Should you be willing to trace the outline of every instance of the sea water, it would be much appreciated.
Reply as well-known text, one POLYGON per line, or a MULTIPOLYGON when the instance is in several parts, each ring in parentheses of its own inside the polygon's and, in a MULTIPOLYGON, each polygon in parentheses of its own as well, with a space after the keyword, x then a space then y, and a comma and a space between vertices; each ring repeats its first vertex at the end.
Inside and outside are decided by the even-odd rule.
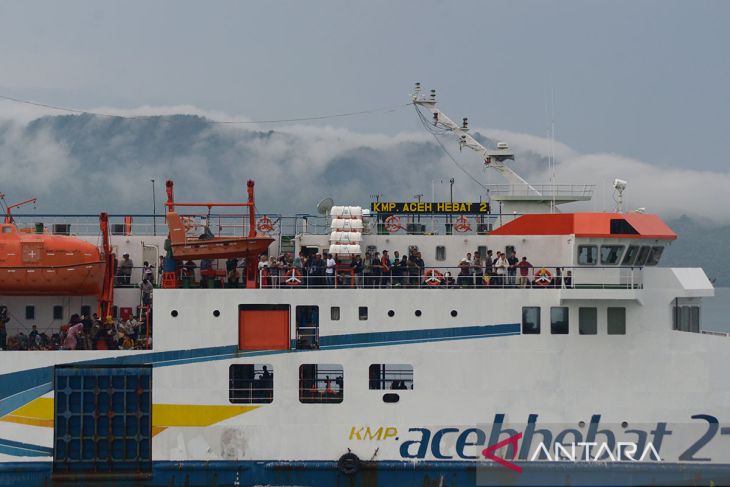
POLYGON ((706 330, 718 331, 730 333, 730 288, 716 288, 714 297, 702 299, 701 318, 702 328, 706 330))

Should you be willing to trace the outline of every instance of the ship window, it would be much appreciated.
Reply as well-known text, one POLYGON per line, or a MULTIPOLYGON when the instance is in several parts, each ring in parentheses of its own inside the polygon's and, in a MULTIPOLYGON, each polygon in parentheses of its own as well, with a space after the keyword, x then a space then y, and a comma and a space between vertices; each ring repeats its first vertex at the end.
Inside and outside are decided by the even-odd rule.
POLYGON ((56 305, 54 306, 53 307, 53 320, 62 320, 63 318, 63 306, 61 305, 56 305))
POLYGON ((319 306, 296 306, 296 343, 297 349, 319 349, 319 306))
POLYGON ((652 246, 646 264, 648 266, 656 266, 659 262, 664 250, 664 246, 652 246))
POLYGON ((12 233, 12 227, 10 226, 4 226, 2 230, 3 233, 12 233))
POLYGON ((332 321, 336 321, 340 320, 340 307, 338 306, 335 306, 331 307, 331 319, 332 321))
POLYGON ((638 231, 629 223, 624 219, 610 219, 610 234, 638 234, 638 231))
POLYGON ((269 364, 234 364, 229 367, 229 402, 239 404, 247 404, 270 403, 273 401, 273 367, 269 364))
POLYGON ((540 334, 540 307, 522 307, 522 334, 540 334))
POLYGON ((636 266, 643 266, 646 264, 651 248, 652 247, 646 246, 641 246, 641 247, 637 256, 635 263, 636 266))
POLYGON ((27 305, 25 308, 25 319, 28 320, 34 320, 35 318, 35 306, 33 305, 27 305))
POLYGON ((446 258, 446 253, 445 246, 437 246, 436 248, 436 252, 435 259, 438 261, 444 261, 446 258))
POLYGON ((578 248, 578 263, 581 265, 595 265, 597 262, 598 247, 594 245, 579 245, 578 248))
POLYGON ((569 309, 566 307, 551 307, 550 313, 551 323, 551 334, 569 334, 569 309))
POLYGON ((579 307, 579 335, 597 335, 597 308, 593 307, 579 307))
POLYGON ((481 260, 483 266, 485 258, 487 254, 487 246, 483 245, 477 247, 477 251, 481 260))
POLYGON ((635 260, 638 253, 639 247, 635 245, 630 245, 627 250, 622 262, 622 266, 630 266, 634 265, 635 260))
POLYGON ((626 335, 626 309, 622 307, 609 307, 607 310, 607 333, 610 335, 626 335))
POLYGON ((404 390, 413 389, 413 366, 406 364, 371 364, 369 368, 369 390, 384 390, 388 389, 395 390, 404 390))
POLYGON ((358 308, 358 312, 359 320, 364 321, 368 319, 368 307, 366 306, 361 306, 358 308))
POLYGON ((88 305, 82 305, 80 310, 80 314, 86 317, 90 317, 91 311, 91 307, 88 305))
POLYGON ((700 332, 700 305, 690 305, 684 304, 678 305, 675 300, 675 304, 673 318, 673 329, 683 331, 698 333, 700 332))
POLYGON ((619 263, 625 246, 621 245, 602 245, 600 251, 600 259, 601 265, 615 265, 619 263))
POLYGON ((333 364, 302 364, 299 369, 299 398, 301 403, 341 403, 343 400, 343 369, 341 365, 333 364))

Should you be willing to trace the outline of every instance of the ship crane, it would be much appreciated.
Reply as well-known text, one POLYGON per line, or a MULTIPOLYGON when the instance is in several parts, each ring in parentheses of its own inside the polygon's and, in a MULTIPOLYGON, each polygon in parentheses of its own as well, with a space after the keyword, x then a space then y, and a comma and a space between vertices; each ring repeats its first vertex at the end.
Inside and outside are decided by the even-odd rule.
POLYGON ((421 83, 416 83, 414 92, 411 97, 416 109, 423 107, 431 112, 433 125, 453 134, 458 138, 460 148, 466 147, 478 153, 483 157, 485 165, 498 171, 508 182, 522 193, 541 197, 541 193, 504 163, 508 160, 514 160, 514 154, 509 151, 508 145, 503 142, 498 143, 496 150, 487 149, 469 134, 468 121, 465 117, 461 126, 454 122, 445 114, 437 108, 436 91, 431 89, 429 96, 421 95, 421 83))
POLYGON ((13 223, 13 219, 11 213, 11 209, 20 207, 31 203, 35 204, 37 202, 37 198, 33 198, 17 203, 10 205, 6 205, 5 200, 5 194, 0 192, 0 201, 5 208, 5 212, 4 223, 9 224, 13 223))

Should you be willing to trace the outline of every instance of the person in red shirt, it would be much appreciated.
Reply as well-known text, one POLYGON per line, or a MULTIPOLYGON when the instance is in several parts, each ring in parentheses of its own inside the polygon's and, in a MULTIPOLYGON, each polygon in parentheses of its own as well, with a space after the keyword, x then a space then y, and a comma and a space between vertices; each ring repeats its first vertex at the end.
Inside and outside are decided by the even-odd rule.
POLYGON ((520 262, 516 266, 519 270, 520 275, 519 278, 519 287, 525 288, 529 286, 529 269, 533 267, 531 263, 528 262, 526 257, 523 256, 520 262))
POLYGON ((381 259, 381 264, 382 278, 381 287, 386 287, 388 283, 391 283, 391 277, 390 272, 391 270, 390 265, 390 261, 387 250, 383 250, 383 253, 381 259))

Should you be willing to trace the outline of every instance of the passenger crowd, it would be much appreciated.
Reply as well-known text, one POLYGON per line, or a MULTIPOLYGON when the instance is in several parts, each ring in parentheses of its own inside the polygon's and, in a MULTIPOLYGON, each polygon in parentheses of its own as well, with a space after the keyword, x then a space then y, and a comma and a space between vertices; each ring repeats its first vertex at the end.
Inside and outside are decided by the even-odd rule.
MULTIPOLYGON (((479 252, 469 253, 459 261, 458 265, 444 272, 427 268, 420 252, 413 251, 404 256, 395 250, 391 258, 389 250, 366 252, 364 259, 359 255, 340 263, 332 253, 306 255, 303 251, 294 259, 289 252, 279 257, 261 256, 258 265, 260 287, 283 287, 302 284, 317 287, 349 286, 374 288, 439 286, 448 287, 572 287, 572 271, 567 271, 564 276, 561 267, 550 269, 535 269, 526 256, 518 257, 516 252, 487 251, 484 257, 479 252)), ((235 264, 228 267, 228 286, 238 287, 240 276, 235 264)))
POLYGON ((8 336, 6 326, 10 319, 6 306, 1 306, 0 311, 0 350, 37 350, 41 351, 50 350, 123 350, 151 348, 151 339, 146 337, 145 324, 133 318, 126 320, 115 319, 108 317, 102 321, 95 312, 91 317, 77 314, 72 315, 68 323, 61 325, 58 330, 39 331, 37 325, 33 325, 29 333, 20 332, 16 335, 8 336))

